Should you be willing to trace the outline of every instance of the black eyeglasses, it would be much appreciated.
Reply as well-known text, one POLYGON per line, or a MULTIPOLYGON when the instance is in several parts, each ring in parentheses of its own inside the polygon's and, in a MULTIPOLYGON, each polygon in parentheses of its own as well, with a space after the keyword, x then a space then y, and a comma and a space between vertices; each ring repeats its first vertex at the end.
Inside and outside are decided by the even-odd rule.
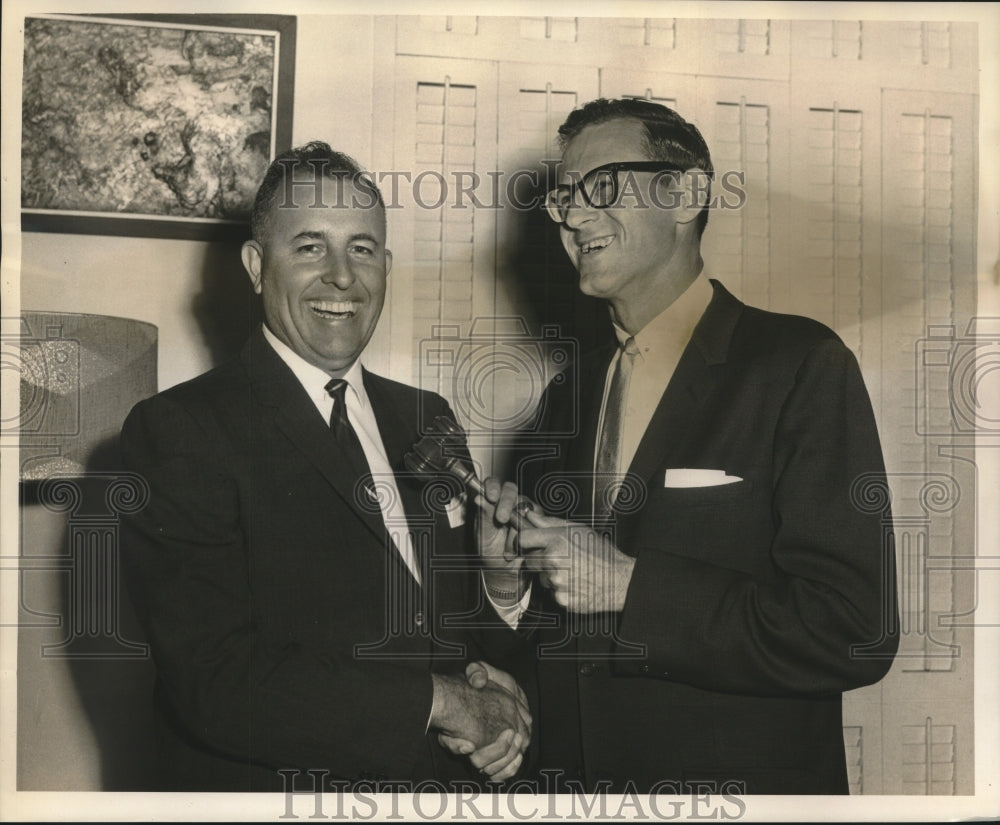
POLYGON ((545 207, 550 217, 557 223, 565 222, 569 207, 574 204, 577 191, 582 197, 584 202, 593 209, 606 209, 615 205, 619 199, 621 188, 620 171, 666 173, 682 173, 684 170, 676 166, 659 161, 646 161, 644 162, 620 162, 607 164, 591 169, 579 182, 558 186, 546 194, 545 207))

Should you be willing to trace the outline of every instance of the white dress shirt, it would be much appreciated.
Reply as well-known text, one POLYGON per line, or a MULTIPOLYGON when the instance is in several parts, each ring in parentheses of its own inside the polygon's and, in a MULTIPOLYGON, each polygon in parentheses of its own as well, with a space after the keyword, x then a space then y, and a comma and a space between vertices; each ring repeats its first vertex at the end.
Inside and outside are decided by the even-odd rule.
MULTIPOLYGON (((624 420, 624 427, 617 473, 622 476, 627 472, 643 436, 698 322, 712 299, 713 289, 707 277, 699 275, 681 296, 633 336, 638 350, 634 362, 628 389, 624 420)), ((620 346, 617 354, 613 357, 607 371, 598 426, 598 440, 603 427, 603 420, 612 376, 622 351, 620 346)), ((622 347, 630 334, 615 324, 614 331, 622 347)), ((597 466, 597 444, 595 441, 594 458, 594 472, 597 466)))
MULTIPOLYGON (((420 569, 407 524, 406 517, 392 469, 386 454, 375 416, 364 387, 360 362, 356 360, 344 376, 349 388, 345 394, 348 418, 356 432, 374 480, 387 493, 377 497, 385 525, 397 549, 415 580, 421 584, 420 569)), ((264 337, 283 361, 287 364, 308 394, 325 423, 329 424, 334 401, 325 388, 331 376, 302 358, 264 326, 264 337)))

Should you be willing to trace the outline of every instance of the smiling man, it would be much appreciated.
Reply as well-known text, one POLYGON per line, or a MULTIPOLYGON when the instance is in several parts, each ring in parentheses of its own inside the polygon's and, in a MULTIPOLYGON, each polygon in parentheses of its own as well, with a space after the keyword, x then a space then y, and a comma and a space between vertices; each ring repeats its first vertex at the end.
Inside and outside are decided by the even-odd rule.
MULTIPOLYGON (((424 780, 506 779, 516 771, 531 734, 524 694, 507 674, 478 661, 491 639, 445 626, 444 616, 470 611, 479 579, 457 571, 470 548, 467 530, 427 503, 423 480, 403 471, 403 455, 420 436, 418 423, 449 412, 443 398, 370 374, 359 361, 381 315, 392 258, 386 247, 386 214, 379 191, 353 160, 322 143, 312 143, 276 158, 258 191, 242 258, 254 290, 261 295, 265 321, 235 361, 138 404, 123 426, 124 461, 149 484, 149 504, 125 522, 123 567, 156 660, 162 790, 291 790, 321 788, 333 783, 400 783, 402 791, 424 780), (440 747, 439 733, 479 746, 471 762, 440 747)), ((491 636, 501 648, 512 631, 501 623, 491 636)))
POLYGON ((526 495, 539 502, 566 505, 518 534, 521 555, 512 558, 512 532, 505 527, 518 492, 512 484, 486 483, 497 517, 480 544, 491 586, 521 597, 535 575, 532 593, 540 699, 538 764, 595 790, 683 793, 847 793, 841 712, 841 693, 881 679, 898 644, 893 547, 884 537, 882 515, 863 505, 864 489, 885 489, 884 467, 872 410, 855 358, 831 330, 813 320, 751 309, 702 272, 701 239, 709 218, 711 158, 700 132, 674 111, 649 101, 601 99, 574 110, 559 131, 563 151, 561 181, 545 201, 585 293, 607 301, 617 340, 553 383, 542 400, 539 433, 569 433, 540 444, 537 435, 523 474, 526 495))

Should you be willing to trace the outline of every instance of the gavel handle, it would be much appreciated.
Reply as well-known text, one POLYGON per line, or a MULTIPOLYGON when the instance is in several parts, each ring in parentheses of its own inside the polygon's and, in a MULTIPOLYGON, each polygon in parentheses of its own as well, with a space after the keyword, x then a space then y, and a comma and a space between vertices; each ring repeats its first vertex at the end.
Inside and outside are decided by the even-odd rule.
MULTIPOLYGON (((465 466, 462 462, 453 459, 448 462, 447 469, 480 496, 485 500, 486 498, 484 485, 471 469, 465 466)), ((535 526, 528 517, 528 513, 536 512, 536 508, 532 502, 526 499, 521 499, 512 512, 508 523, 518 531, 535 526)))
MULTIPOLYGON (((507 523, 516 530, 523 530, 528 527, 534 527, 527 514, 537 512, 534 504, 524 497, 517 504, 511 512, 507 523)), ((458 467, 454 466, 448 468, 453 474, 459 478, 476 493, 486 500, 486 488, 473 472, 469 472, 467 477, 458 467)), ((484 510, 486 505, 480 505, 484 510)))

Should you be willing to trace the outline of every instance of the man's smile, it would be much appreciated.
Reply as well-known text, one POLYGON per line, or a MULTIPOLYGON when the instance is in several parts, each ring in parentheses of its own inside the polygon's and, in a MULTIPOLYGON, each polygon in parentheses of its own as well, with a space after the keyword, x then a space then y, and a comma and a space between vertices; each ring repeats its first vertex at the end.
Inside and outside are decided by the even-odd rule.
POLYGON ((332 301, 310 300, 307 303, 314 314, 326 320, 335 320, 348 319, 353 317, 361 307, 361 303, 357 301, 332 301))
POLYGON ((581 253, 585 255, 594 253, 603 249, 610 245, 615 239, 613 235, 608 235, 588 240, 578 245, 581 253))

